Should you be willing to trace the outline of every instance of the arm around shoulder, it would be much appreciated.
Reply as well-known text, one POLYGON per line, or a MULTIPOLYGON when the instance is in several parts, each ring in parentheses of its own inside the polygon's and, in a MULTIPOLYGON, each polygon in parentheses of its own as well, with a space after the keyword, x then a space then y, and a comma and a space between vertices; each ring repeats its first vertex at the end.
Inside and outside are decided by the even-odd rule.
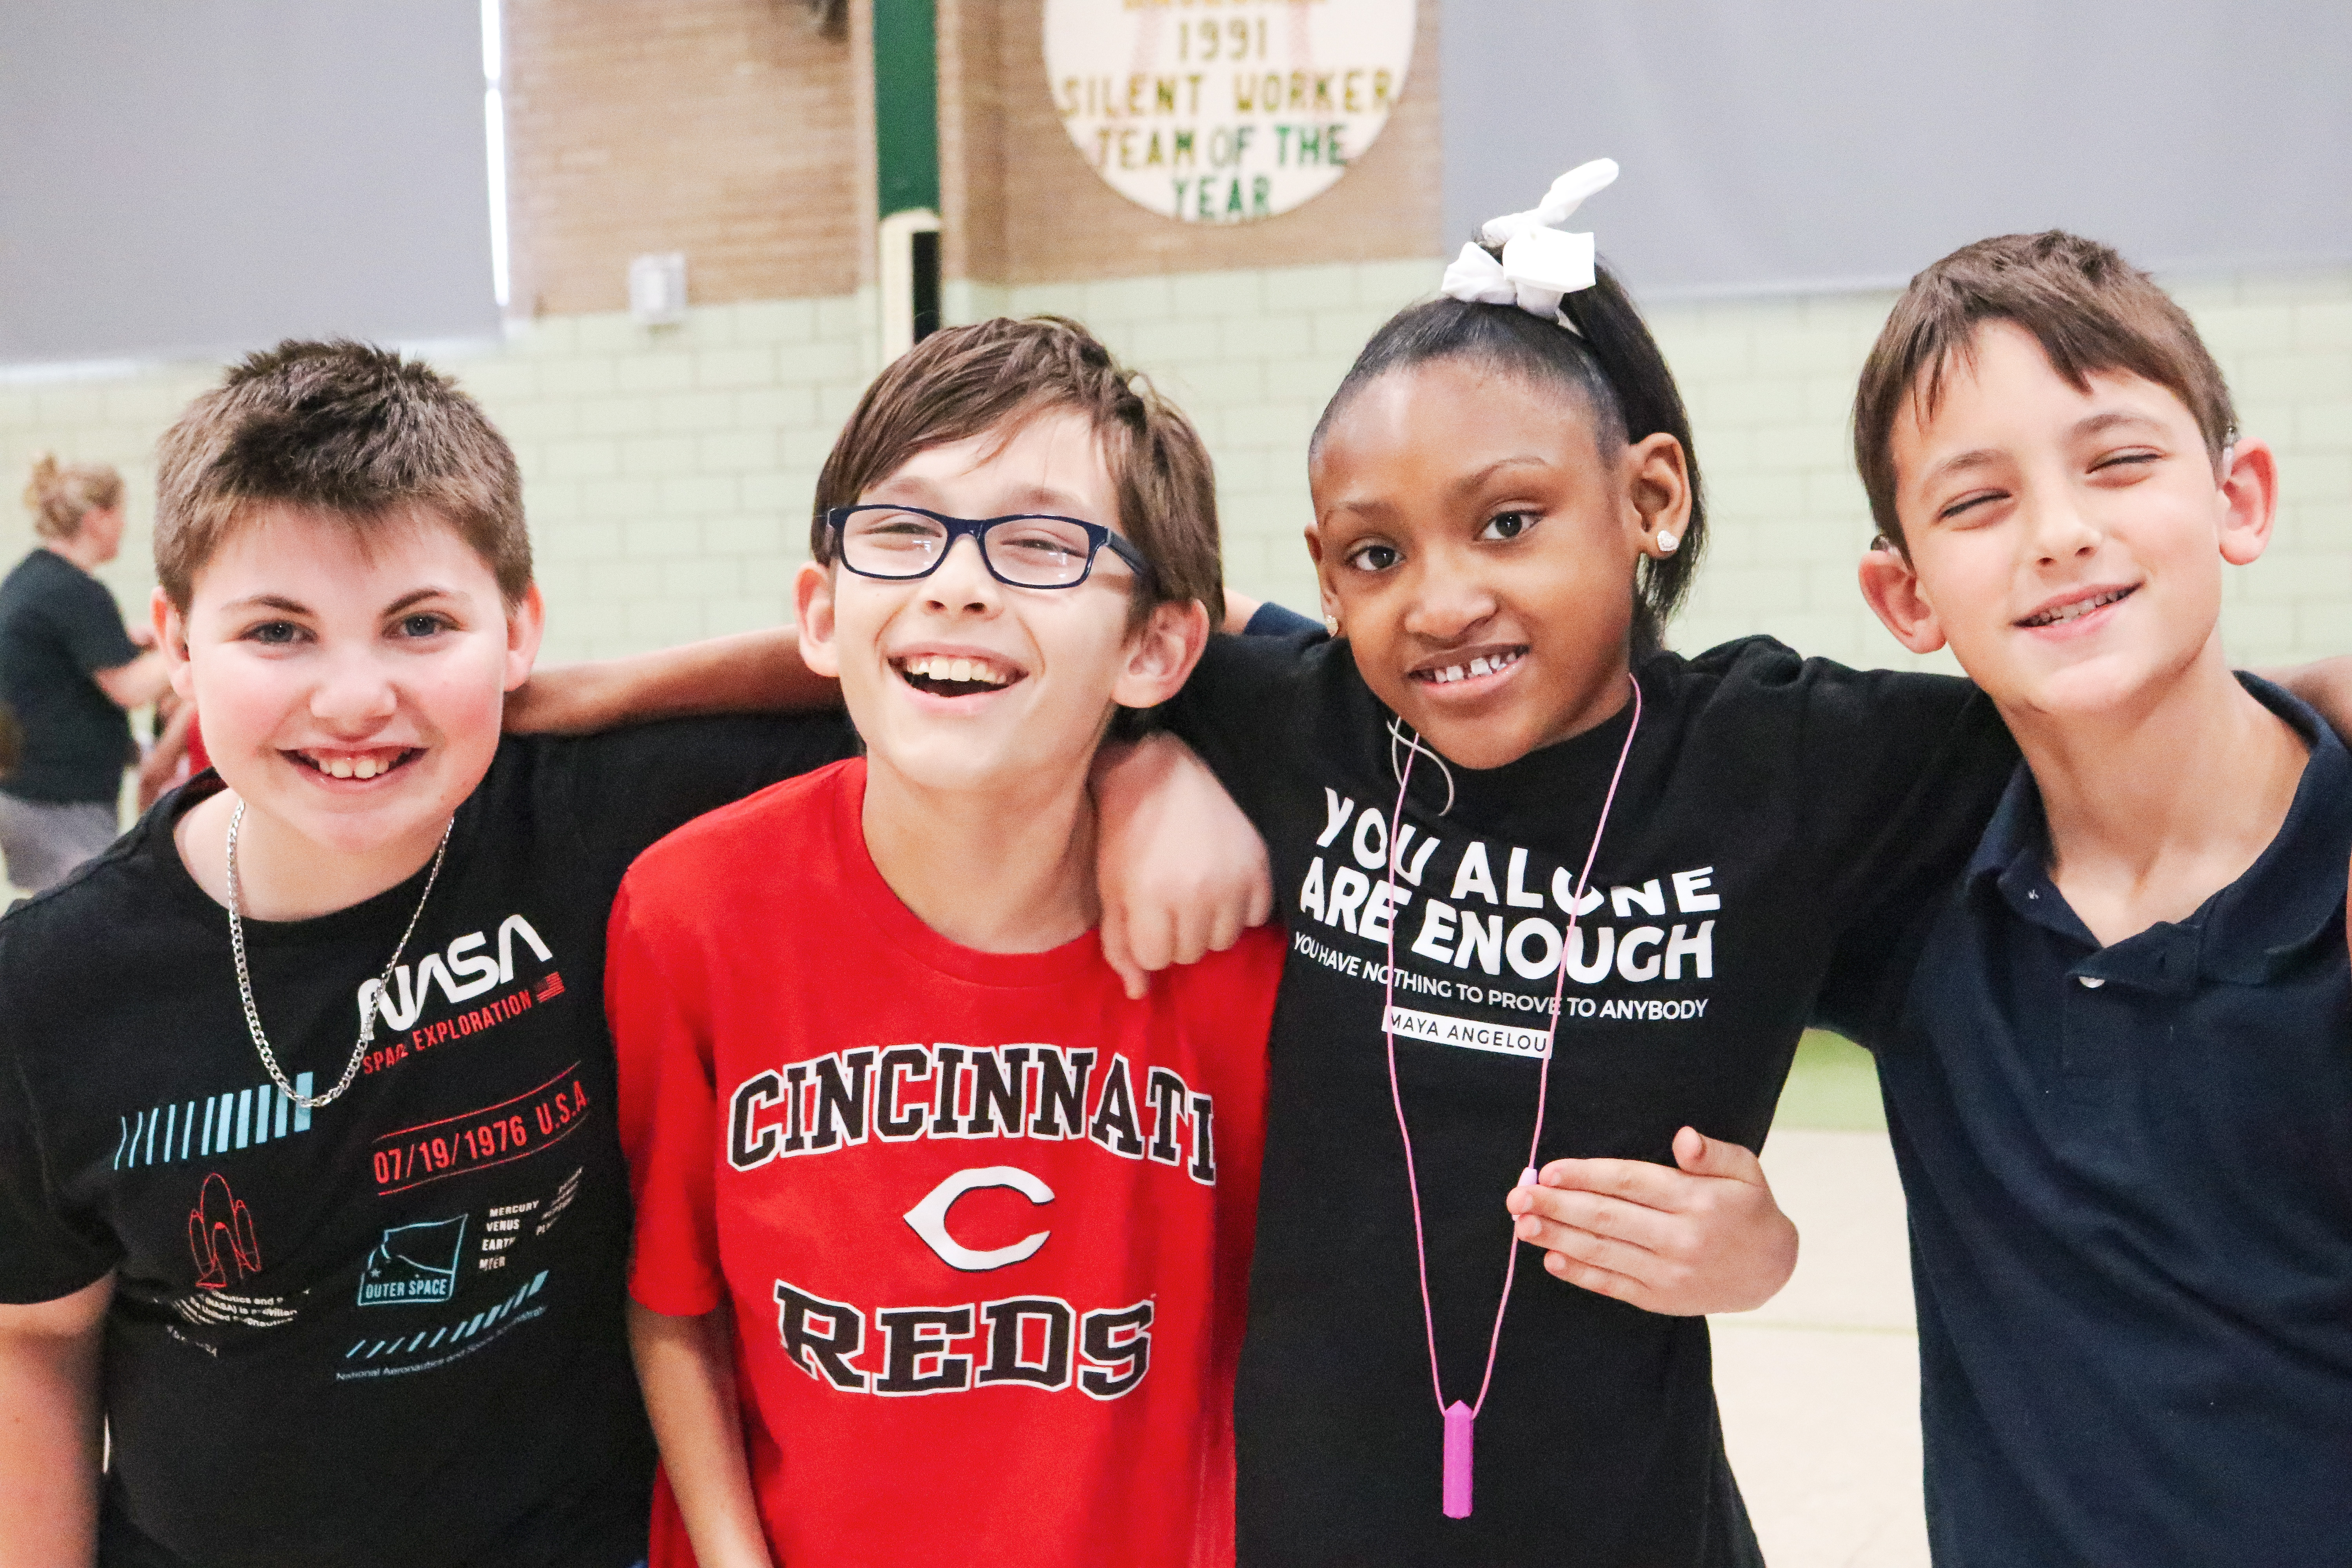
POLYGON ((820 712, 841 706, 837 681, 813 673, 802 659, 796 630, 788 626, 714 638, 637 656, 544 668, 508 696, 503 726, 510 732, 582 734, 653 720, 736 713, 820 712))
POLYGON ((1130 997, 1145 994, 1149 973, 1232 947, 1244 929, 1264 923, 1272 912, 1271 878, 1265 844, 1215 777, 1181 740, 1158 733, 1132 744, 1106 744, 1097 757, 1092 780, 1098 808, 1097 879, 1101 905, 1100 937, 1106 959, 1124 979, 1130 997))
POLYGON ((100 1361, 104 1320, 112 1291, 112 1274, 68 1296, 42 1303, 0 1306, 0 1568, 78 1568, 96 1562, 98 1503, 102 1448, 100 1361))
POLYGON ((2290 668, 2263 669, 2253 672, 2281 687, 2315 710, 2339 737, 2352 744, 2352 656, 2336 656, 2290 668))

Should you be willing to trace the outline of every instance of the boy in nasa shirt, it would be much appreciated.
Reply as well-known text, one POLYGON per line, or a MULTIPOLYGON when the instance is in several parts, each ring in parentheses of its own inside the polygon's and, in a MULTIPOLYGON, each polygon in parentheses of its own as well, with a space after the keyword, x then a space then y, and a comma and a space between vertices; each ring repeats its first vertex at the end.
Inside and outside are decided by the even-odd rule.
POLYGON ((0 1565, 500 1563, 514 1568, 624 1568, 643 1555, 652 1448, 631 1376, 620 1301, 629 1221, 601 994, 604 914, 635 854, 699 812, 846 753, 855 739, 831 721, 708 721, 564 740, 499 735, 509 694, 530 672, 541 624, 514 456, 471 400, 427 367, 355 343, 288 343, 236 365, 166 433, 159 464, 157 629, 178 690, 199 706, 216 769, 171 795, 104 856, 0 921, 0 1565))
POLYGON ((1232 1407, 1261 1142, 1265 1047, 1283 949, 1262 931, 1131 1001, 1097 948, 1089 765, 1118 709, 1153 707, 1182 684, 1222 605, 1210 465, 1191 427, 1068 322, 998 321, 936 334, 883 374, 856 411, 820 478, 814 558, 797 584, 803 649, 812 668, 837 677, 868 753, 709 816, 656 846, 632 868, 613 912, 606 1000, 621 1059, 621 1125, 639 1206, 630 1331, 674 1498, 657 1498, 654 1563, 1183 1564, 1232 1558, 1232 1407))

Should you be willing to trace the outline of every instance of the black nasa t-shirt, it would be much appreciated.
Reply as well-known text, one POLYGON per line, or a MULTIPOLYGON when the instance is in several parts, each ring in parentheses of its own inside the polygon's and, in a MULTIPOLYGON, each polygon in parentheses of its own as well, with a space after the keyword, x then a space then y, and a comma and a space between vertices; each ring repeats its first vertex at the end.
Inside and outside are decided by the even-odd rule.
POLYGON ((342 1099, 306 1113, 272 1087, 242 1019, 225 912, 190 878, 172 841, 173 820, 219 784, 210 773, 173 794, 103 857, 0 921, 0 1300, 51 1300, 114 1272, 103 1372, 113 1457, 105 1486, 102 1562, 149 1568, 424 1564, 622 1568, 643 1552, 652 1451, 628 1358, 622 1311, 629 1215, 602 995, 605 920, 623 872, 640 849, 701 812, 852 751, 846 722, 832 720, 674 721, 579 740, 508 738, 457 818, 446 865, 387 992, 372 987, 415 907, 425 876, 315 921, 245 925, 254 990, 274 1051, 298 1090, 315 1094, 337 1081, 356 1039, 362 1005, 378 1008, 373 1051, 342 1099))
POLYGON ((1460 1521, 1441 1514, 1442 1429, 1415 1273, 1414 1226, 1381 1029, 1386 941, 1394 933, 1397 1071, 1419 1175, 1431 1296, 1445 1401, 1475 1402, 1512 1235, 1502 1200, 1526 1163, 1555 965, 1565 944, 1568 976, 1538 1158, 1612 1155, 1670 1163, 1680 1126, 1759 1148, 1830 956, 1858 909, 1893 886, 1929 888, 1959 867, 2017 755, 1990 703, 1964 681, 1807 662, 1769 638, 1736 642, 1693 659, 1663 653, 1638 665, 1644 709, 1571 942, 1563 919, 1633 711, 1496 770, 1475 772, 1422 756, 1412 768, 1395 884, 1383 872, 1404 747, 1341 642, 1218 637, 1167 718, 1217 772, 1267 838, 1291 950, 1273 1029, 1267 1145, 1238 1403, 1240 1552, 1244 1564, 1717 1565, 1759 1560, 1721 1444, 1705 1321, 1654 1315, 1551 1279, 1532 1248, 1521 1258, 1475 1447, 1475 1511, 1460 1521))

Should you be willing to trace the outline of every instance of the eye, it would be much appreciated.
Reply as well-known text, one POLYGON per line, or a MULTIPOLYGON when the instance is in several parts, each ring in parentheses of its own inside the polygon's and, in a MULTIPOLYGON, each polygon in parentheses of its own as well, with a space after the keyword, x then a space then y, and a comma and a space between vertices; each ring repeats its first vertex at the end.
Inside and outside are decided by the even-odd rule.
POLYGON ((2147 468, 2161 458, 2162 454, 2150 449, 2132 449, 2105 455, 2092 463, 2090 472, 2102 473, 2119 479, 2135 479, 2145 473, 2147 468))
POLYGON ((419 612, 402 616, 397 625, 398 636, 408 638, 428 638, 452 628, 453 625, 446 616, 434 613, 419 612))
POLYGON ((1535 512, 1521 510, 1506 510, 1492 515, 1478 536, 1482 540, 1516 540, 1534 525, 1538 520, 1535 512))
POLYGON ((273 647, 290 646, 304 635, 301 627, 289 621, 274 620, 261 623, 248 628, 243 635, 245 639, 273 647))
POLYGON ((1963 518, 1967 514, 2005 498, 2007 493, 1997 489, 1969 493, 1949 503, 1937 512, 1937 521, 1947 521, 1963 518))
POLYGON ((1358 570, 1374 574, 1386 572, 1395 566, 1401 559, 1401 553, 1391 545, 1380 542, 1369 542, 1358 546, 1346 556, 1347 563, 1358 570))

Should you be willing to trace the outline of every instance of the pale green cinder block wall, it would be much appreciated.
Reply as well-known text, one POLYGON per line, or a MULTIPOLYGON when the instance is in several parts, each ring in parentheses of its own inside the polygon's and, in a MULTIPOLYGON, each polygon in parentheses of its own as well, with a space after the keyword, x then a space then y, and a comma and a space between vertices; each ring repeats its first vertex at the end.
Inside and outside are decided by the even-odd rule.
MULTIPOLYGON (((432 354, 478 395, 518 450, 550 617, 549 658, 590 658, 778 622, 788 616, 790 574, 805 554, 807 510, 818 465, 877 360, 871 298, 845 297, 698 308, 684 327, 649 331, 619 315, 547 319, 521 327, 510 342, 432 354)), ((1661 306, 1651 317, 1690 402, 1714 519, 1708 563, 1672 639, 1686 649, 1762 630, 1811 652, 1864 664, 1916 665, 1869 616, 1853 585, 1853 563, 1871 531, 1847 450, 1846 408, 1861 362, 1893 297, 1874 295, 1661 306)), ((1315 590, 1299 533, 1309 514, 1303 451, 1317 415, 1368 334, 1394 309, 1432 290, 1441 266, 1433 260, 1250 270, 1000 289, 950 287, 950 315, 1053 310, 1082 319, 1177 398, 1200 426, 1218 461, 1230 579, 1241 590, 1314 612, 1315 590)), ((2352 650, 2352 268, 2181 283, 2176 286, 2232 381, 2245 430, 2279 446, 2285 494, 2276 544, 2260 563, 2231 574, 2223 635, 2237 660, 2259 663, 2352 650)), ((117 463, 132 485, 132 535, 107 578, 132 616, 143 613, 154 438, 218 367, 173 365, 0 376, 0 477, 17 486, 37 450, 117 463)), ((31 542, 24 511, 0 508, 0 552, 10 560, 31 542)))

